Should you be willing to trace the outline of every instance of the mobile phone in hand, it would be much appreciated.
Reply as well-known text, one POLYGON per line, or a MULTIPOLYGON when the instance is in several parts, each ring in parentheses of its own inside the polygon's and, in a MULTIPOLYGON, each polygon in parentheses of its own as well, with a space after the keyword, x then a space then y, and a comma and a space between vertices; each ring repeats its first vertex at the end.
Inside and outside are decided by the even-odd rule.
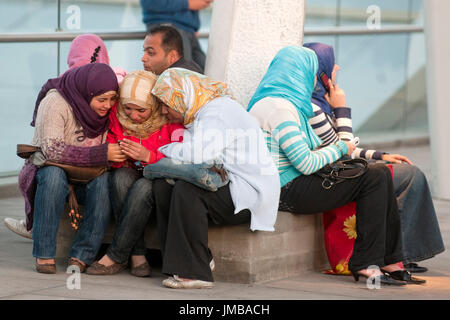
POLYGON ((324 85, 325 88, 328 93, 330 92, 329 78, 328 77, 325 72, 322 71, 319 76, 324 85))

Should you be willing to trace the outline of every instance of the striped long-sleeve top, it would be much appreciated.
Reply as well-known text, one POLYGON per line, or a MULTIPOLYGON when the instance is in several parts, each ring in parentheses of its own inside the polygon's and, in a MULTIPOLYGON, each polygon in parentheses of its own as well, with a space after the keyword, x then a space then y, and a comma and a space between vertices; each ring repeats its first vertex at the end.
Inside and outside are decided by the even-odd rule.
MULTIPOLYGON (((353 137, 351 114, 351 109, 346 107, 337 108, 333 109, 334 117, 332 117, 325 113, 323 111, 319 106, 312 104, 314 113, 313 117, 308 120, 315 133, 322 139, 324 147, 339 140, 348 141, 352 140, 354 136, 353 137)), ((357 147, 352 154, 352 158, 363 158, 368 159, 381 160, 384 153, 379 151, 360 148, 357 147)))
POLYGON ((338 140, 323 148, 317 149, 322 143, 321 139, 315 135, 308 135, 306 129, 302 127, 297 111, 294 105, 287 100, 282 98, 266 97, 255 103, 250 112, 257 120, 265 135, 266 143, 278 169, 280 176, 281 187, 301 175, 308 175, 317 171, 326 165, 336 161, 349 151, 344 141, 338 140))

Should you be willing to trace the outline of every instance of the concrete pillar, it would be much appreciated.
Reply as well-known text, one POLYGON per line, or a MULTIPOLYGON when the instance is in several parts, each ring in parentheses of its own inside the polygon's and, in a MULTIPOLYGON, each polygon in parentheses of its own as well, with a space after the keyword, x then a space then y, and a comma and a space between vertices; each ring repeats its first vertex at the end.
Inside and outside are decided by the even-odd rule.
POLYGON ((427 63, 426 67, 427 83, 428 117, 429 121, 432 163, 432 188, 433 196, 443 199, 450 199, 450 142, 449 135, 450 113, 448 92, 448 76, 450 73, 450 39, 448 35, 450 28, 450 21, 449 17, 450 9, 450 1, 432 0, 428 0, 424 2, 425 29, 427 56, 427 63))
POLYGON ((246 107, 262 77, 265 73, 271 61, 278 50, 288 45, 298 45, 302 43, 305 14, 305 0, 284 0, 280 1, 266 0, 215 0, 213 4, 206 68, 206 74, 216 79, 228 83, 236 99, 246 107))

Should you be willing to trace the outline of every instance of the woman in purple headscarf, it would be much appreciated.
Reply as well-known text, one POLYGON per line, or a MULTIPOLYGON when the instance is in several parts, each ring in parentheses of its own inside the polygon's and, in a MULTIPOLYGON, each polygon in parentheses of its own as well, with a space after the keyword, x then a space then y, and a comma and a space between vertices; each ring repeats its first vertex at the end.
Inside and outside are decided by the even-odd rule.
MULTIPOLYGON (((67 59, 67 65, 70 70, 91 63, 100 63, 109 64, 109 56, 105 45, 102 39, 98 36, 94 34, 83 34, 78 36, 72 41, 67 59)), ((8 229, 21 236, 32 239, 32 229, 27 229, 27 224, 26 220, 7 217, 4 222, 8 229)), ((121 83, 127 72, 123 69, 119 67, 111 67, 115 73, 119 84, 121 83)))
MULTIPOLYGON (((126 160, 118 145, 105 143, 109 121, 108 112, 117 99, 118 84, 115 73, 108 65, 101 63, 94 63, 71 69, 58 78, 48 80, 38 95, 31 125, 35 127, 34 137, 31 144, 41 149, 28 159, 19 176, 19 187, 26 200, 27 230, 33 228, 33 255, 36 259, 36 271, 43 273, 56 273, 56 268, 54 259, 56 252, 56 241, 60 216, 63 211, 69 191, 69 184, 65 171, 58 166, 44 166, 44 161, 49 161, 81 167, 107 166, 109 161, 120 162, 126 160)), ((77 265, 82 272, 94 259, 101 244, 110 216, 110 205, 108 187, 108 173, 105 173, 84 185, 75 186, 76 197, 86 206, 83 219, 71 248, 69 265, 77 265)))
MULTIPOLYGON (((445 250, 439 226, 427 180, 423 172, 404 156, 396 154, 389 154, 380 151, 357 148, 352 154, 352 158, 360 157, 370 160, 383 160, 393 164, 393 176, 394 190, 398 205, 401 224, 403 251, 405 269, 411 272, 426 272, 426 268, 418 266, 415 262, 428 259, 445 250)), ((323 147, 339 140, 349 141, 353 139, 351 116, 351 109, 346 106, 345 93, 336 83, 336 78, 339 67, 335 62, 333 47, 320 43, 308 43, 303 45, 313 50, 318 57, 319 65, 317 76, 317 82, 312 98, 312 103, 314 115, 309 121, 314 130, 323 141, 323 147)))

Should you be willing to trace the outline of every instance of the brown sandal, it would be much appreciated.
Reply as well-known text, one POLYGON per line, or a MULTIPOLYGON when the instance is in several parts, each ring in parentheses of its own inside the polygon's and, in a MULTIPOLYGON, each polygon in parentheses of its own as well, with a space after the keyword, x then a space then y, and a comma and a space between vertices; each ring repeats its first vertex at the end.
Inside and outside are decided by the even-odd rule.
POLYGON ((86 270, 86 264, 83 263, 79 260, 74 258, 70 258, 68 263, 68 267, 73 266, 77 266, 79 269, 80 273, 84 273, 86 270))
POLYGON ((41 263, 43 264, 38 263, 37 258, 36 259, 36 265, 35 263, 36 270, 38 273, 49 274, 56 274, 56 264, 54 263, 41 263))
POLYGON ((106 265, 101 264, 97 261, 96 261, 88 268, 86 269, 86 273, 90 275, 113 275, 118 273, 125 269, 127 266, 126 262, 125 264, 115 263, 109 266, 104 266, 106 265))
POLYGON ((131 274, 138 277, 149 277, 151 274, 151 268, 147 261, 137 266, 132 266, 131 269, 131 274))

